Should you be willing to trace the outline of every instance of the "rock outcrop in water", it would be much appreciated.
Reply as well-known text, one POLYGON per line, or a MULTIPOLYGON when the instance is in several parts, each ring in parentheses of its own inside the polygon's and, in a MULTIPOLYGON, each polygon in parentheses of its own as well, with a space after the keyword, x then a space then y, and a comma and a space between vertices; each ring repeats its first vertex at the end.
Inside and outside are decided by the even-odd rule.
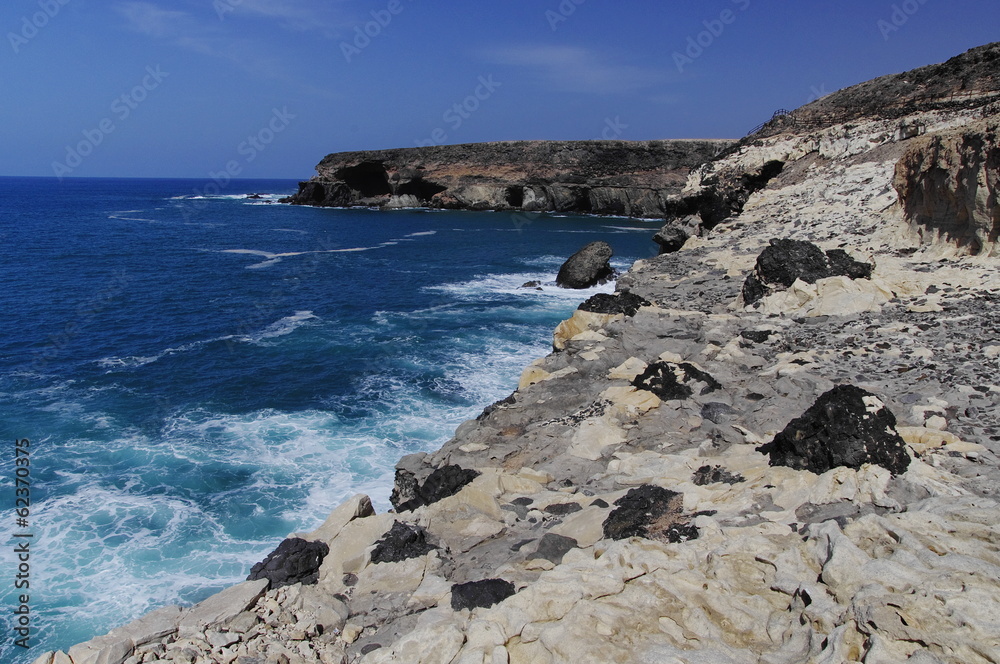
POLYGON ((734 143, 728 140, 666 140, 662 141, 522 141, 337 153, 326 156, 317 167, 317 177, 300 184, 299 192, 287 200, 295 204, 326 206, 372 206, 387 209, 405 207, 536 212, 550 211, 661 218, 670 206, 670 199, 681 191, 691 171, 734 143))
MULTIPOLYGON (((393 504, 406 513, 375 514, 366 496, 355 496, 336 509, 317 530, 296 537, 328 546, 315 584, 268 588, 268 580, 248 581, 188 609, 166 608, 69 651, 73 663, 171 662, 534 663, 637 661, 786 663, 819 662, 990 664, 1000 650, 1000 381, 1000 260, 995 254, 995 145, 998 45, 990 45, 940 65, 857 86, 783 117, 694 173, 676 204, 677 219, 701 220, 679 251, 640 261, 618 280, 617 296, 594 299, 557 328, 553 353, 527 367, 516 391, 466 424, 439 451, 405 457, 398 466, 393 504), (770 290, 748 307, 742 287, 775 236, 791 241, 825 270, 845 256, 871 268, 866 276, 823 272, 770 290)), ((67 664, 67 654, 43 655, 39 664, 67 664)))

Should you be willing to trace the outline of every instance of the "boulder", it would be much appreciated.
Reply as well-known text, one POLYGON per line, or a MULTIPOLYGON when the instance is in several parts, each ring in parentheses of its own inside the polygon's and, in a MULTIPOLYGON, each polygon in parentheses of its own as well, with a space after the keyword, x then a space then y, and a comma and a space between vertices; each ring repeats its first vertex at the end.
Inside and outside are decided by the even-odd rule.
POLYGON ((851 279, 870 278, 874 265, 853 260, 844 250, 837 249, 824 252, 817 246, 809 242, 787 239, 772 239, 769 246, 758 256, 755 268, 744 283, 742 293, 745 304, 749 305, 778 290, 790 287, 797 279, 812 284, 820 279, 837 276, 845 276, 851 279))
POLYGON ((653 236, 652 240, 660 247, 659 251, 660 255, 676 252, 680 250, 689 238, 700 234, 702 221, 698 215, 690 215, 685 217, 673 219, 666 224, 653 236))
POLYGON ((456 611, 464 609, 487 608, 515 594, 515 587, 510 581, 495 578, 452 585, 451 608, 456 611))
POLYGON ((268 579, 271 589, 299 583, 306 585, 317 583, 321 563, 329 551, 328 545, 318 541, 310 541, 293 537, 282 541, 277 548, 262 561, 253 566, 247 580, 268 579))
POLYGON ((895 475, 905 472, 911 462, 905 443, 896 429, 896 418, 876 395, 853 385, 839 385, 824 394, 798 418, 792 420, 771 442, 759 447, 758 451, 769 455, 771 466, 785 466, 800 470, 806 470, 819 474, 840 466, 856 469, 867 463, 876 464, 885 468, 895 475))
POLYGON ((606 242, 596 241, 587 245, 570 257, 560 268, 556 280, 557 285, 564 288, 580 289, 592 287, 613 277, 614 273, 609 261, 613 254, 613 250, 606 242))
POLYGON ((438 547, 426 542, 426 531, 421 527, 396 521, 390 530, 376 544, 371 554, 371 562, 375 564, 401 561, 422 556, 438 547))

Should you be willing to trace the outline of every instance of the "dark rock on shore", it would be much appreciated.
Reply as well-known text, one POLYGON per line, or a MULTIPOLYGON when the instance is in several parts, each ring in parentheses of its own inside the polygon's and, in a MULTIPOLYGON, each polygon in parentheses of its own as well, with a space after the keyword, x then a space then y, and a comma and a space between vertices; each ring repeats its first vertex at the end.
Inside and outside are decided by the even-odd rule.
POLYGON ((247 580, 252 581, 262 579, 270 580, 270 588, 278 588, 299 583, 306 585, 315 584, 318 579, 319 569, 325 557, 329 552, 327 544, 317 541, 309 541, 298 538, 289 538, 282 541, 277 548, 262 561, 253 566, 247 580))
POLYGON ((595 241, 585 246, 568 259, 561 267, 556 278, 557 285, 564 288, 579 289, 588 288, 603 282, 613 277, 614 271, 609 262, 614 253, 611 246, 602 241, 595 241))
POLYGON ((394 488, 390 500, 398 512, 411 511, 423 505, 428 505, 455 494, 463 487, 479 476, 480 472, 470 469, 465 469, 455 465, 446 465, 431 472, 421 486, 413 475, 402 469, 397 469, 394 488))
POLYGON ((603 529, 605 537, 618 540, 634 537, 641 537, 675 543, 698 538, 697 529, 682 519, 683 495, 655 485, 644 485, 632 489, 624 496, 615 501, 616 509, 611 512, 604 522, 603 529))
POLYGON ((577 309, 588 312, 614 315, 621 314, 630 317, 635 315, 641 306, 651 306, 650 302, 643 298, 630 292, 625 291, 612 294, 598 293, 581 304, 577 309))
POLYGON ((852 385, 839 385, 824 394, 801 416, 791 421, 771 442, 759 447, 758 451, 770 456, 770 466, 786 466, 819 474, 840 466, 858 469, 865 463, 877 464, 898 475, 906 471, 910 463, 906 445, 896 430, 896 418, 874 394, 852 385))
POLYGON ((453 610, 458 611, 464 609, 487 608, 515 594, 515 588, 513 584, 503 579, 485 579, 480 581, 476 581, 453 585, 451 591, 451 606, 453 610))
POLYGON ((703 395, 722 388, 722 385, 709 374, 688 363, 675 364, 668 362, 656 362, 649 365, 643 373, 639 375, 632 381, 632 385, 637 388, 650 391, 664 401, 685 399, 693 395, 698 387, 698 394, 703 395))
POLYGON ((372 563, 400 562, 407 559, 419 557, 437 548, 426 541, 426 532, 421 527, 396 521, 390 530, 376 544, 371 554, 372 563))
POLYGON ((844 250, 836 249, 824 253, 820 248, 810 242, 787 239, 773 239, 758 257, 754 271, 745 281, 742 292, 745 304, 751 304, 777 290, 790 287, 798 278, 807 283, 814 283, 820 279, 836 276, 846 276, 852 279, 870 278, 873 269, 873 265, 854 260, 844 250))

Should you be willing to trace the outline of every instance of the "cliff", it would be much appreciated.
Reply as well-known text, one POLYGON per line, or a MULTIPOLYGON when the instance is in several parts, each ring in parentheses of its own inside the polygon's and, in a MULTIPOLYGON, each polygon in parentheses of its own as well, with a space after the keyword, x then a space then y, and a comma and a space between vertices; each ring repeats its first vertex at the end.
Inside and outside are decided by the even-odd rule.
MULTIPOLYGON (((772 127, 692 172, 667 226, 691 231, 678 250, 636 263, 618 282, 616 295, 591 298, 554 332, 554 352, 526 367, 516 391, 462 426, 440 451, 405 457, 397 467, 392 513, 375 514, 366 496, 356 496, 334 511, 319 529, 287 539, 247 582, 189 609, 169 608, 40 663, 202 662, 525 663, 532 662, 991 663, 1000 651, 1000 284, 997 251, 997 109, 986 86, 979 102, 886 111, 861 109, 844 123, 772 127)), ((942 100, 963 87, 961 66, 932 90, 942 100)), ((1000 49, 993 44, 962 60, 971 68, 1000 49)))
POLYGON ((428 207, 449 209, 551 211, 663 218, 671 198, 682 190, 690 171, 733 143, 725 140, 677 141, 539 141, 505 142, 338 153, 326 156, 317 167, 318 176, 300 184, 299 192, 288 199, 288 203, 324 206, 428 207))

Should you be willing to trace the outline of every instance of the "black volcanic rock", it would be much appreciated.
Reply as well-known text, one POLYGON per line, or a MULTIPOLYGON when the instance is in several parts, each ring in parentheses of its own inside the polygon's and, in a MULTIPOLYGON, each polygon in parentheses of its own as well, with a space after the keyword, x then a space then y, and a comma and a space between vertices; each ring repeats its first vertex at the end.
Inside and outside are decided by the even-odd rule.
POLYGON ((634 316, 640 307, 652 304, 643 298, 630 292, 619 292, 614 294, 599 293, 584 301, 577 309, 584 311, 605 314, 623 314, 629 317, 634 316))
POLYGON ((515 588, 512 583, 502 579, 485 579, 480 581, 476 581, 452 585, 451 608, 457 612, 463 609, 487 608, 515 594, 515 588))
POLYGON ((271 589, 299 583, 306 585, 315 584, 318 579, 319 569, 325 556, 329 553, 329 547, 323 542, 305 540, 298 538, 288 538, 281 542, 278 547, 263 560, 253 566, 247 580, 269 579, 271 589))
POLYGON ((397 469, 394 488, 390 500, 398 512, 411 511, 423 505, 428 505, 455 494, 463 487, 479 476, 480 472, 470 469, 464 469, 457 465, 446 465, 431 472, 421 486, 408 471, 397 469))
POLYGON ((905 472, 910 462, 905 443, 896 430, 896 418, 874 394, 852 385, 840 385, 820 396, 800 417, 791 421, 771 442, 759 447, 758 451, 768 455, 772 466, 785 466, 800 470, 806 470, 819 474, 840 466, 857 469, 866 463, 878 464, 896 474, 905 472))
POLYGON ((613 254, 611 246, 602 241, 594 241, 585 246, 568 259, 559 270, 556 280, 557 285, 564 288, 578 289, 589 288, 612 277, 614 273, 609 261, 613 254))
POLYGON ((655 485, 644 485, 632 489, 624 496, 615 501, 617 508, 610 513, 603 524, 603 531, 606 538, 618 540, 633 537, 640 537, 675 543, 697 538, 698 534, 697 529, 686 522, 682 517, 683 495, 655 485))
POLYGON ((371 561, 375 564, 401 561, 422 556, 437 548, 426 541, 426 532, 421 527, 396 521, 391 528, 376 544, 371 554, 371 561))
POLYGON ((787 239, 772 239, 768 247, 758 256, 754 270, 746 279, 742 292, 745 304, 752 304, 774 291, 790 287, 798 278, 807 283, 814 283, 820 279, 836 276, 846 276, 852 279, 869 278, 873 269, 873 265, 854 260, 843 250, 831 250, 825 253, 817 246, 809 242, 787 239))
POLYGON ((677 364, 668 362, 656 362, 649 365, 644 372, 638 375, 632 382, 633 387, 651 392, 664 401, 685 399, 693 395, 697 386, 699 395, 704 395, 716 390, 721 389, 722 385, 709 374, 688 363, 677 364))

